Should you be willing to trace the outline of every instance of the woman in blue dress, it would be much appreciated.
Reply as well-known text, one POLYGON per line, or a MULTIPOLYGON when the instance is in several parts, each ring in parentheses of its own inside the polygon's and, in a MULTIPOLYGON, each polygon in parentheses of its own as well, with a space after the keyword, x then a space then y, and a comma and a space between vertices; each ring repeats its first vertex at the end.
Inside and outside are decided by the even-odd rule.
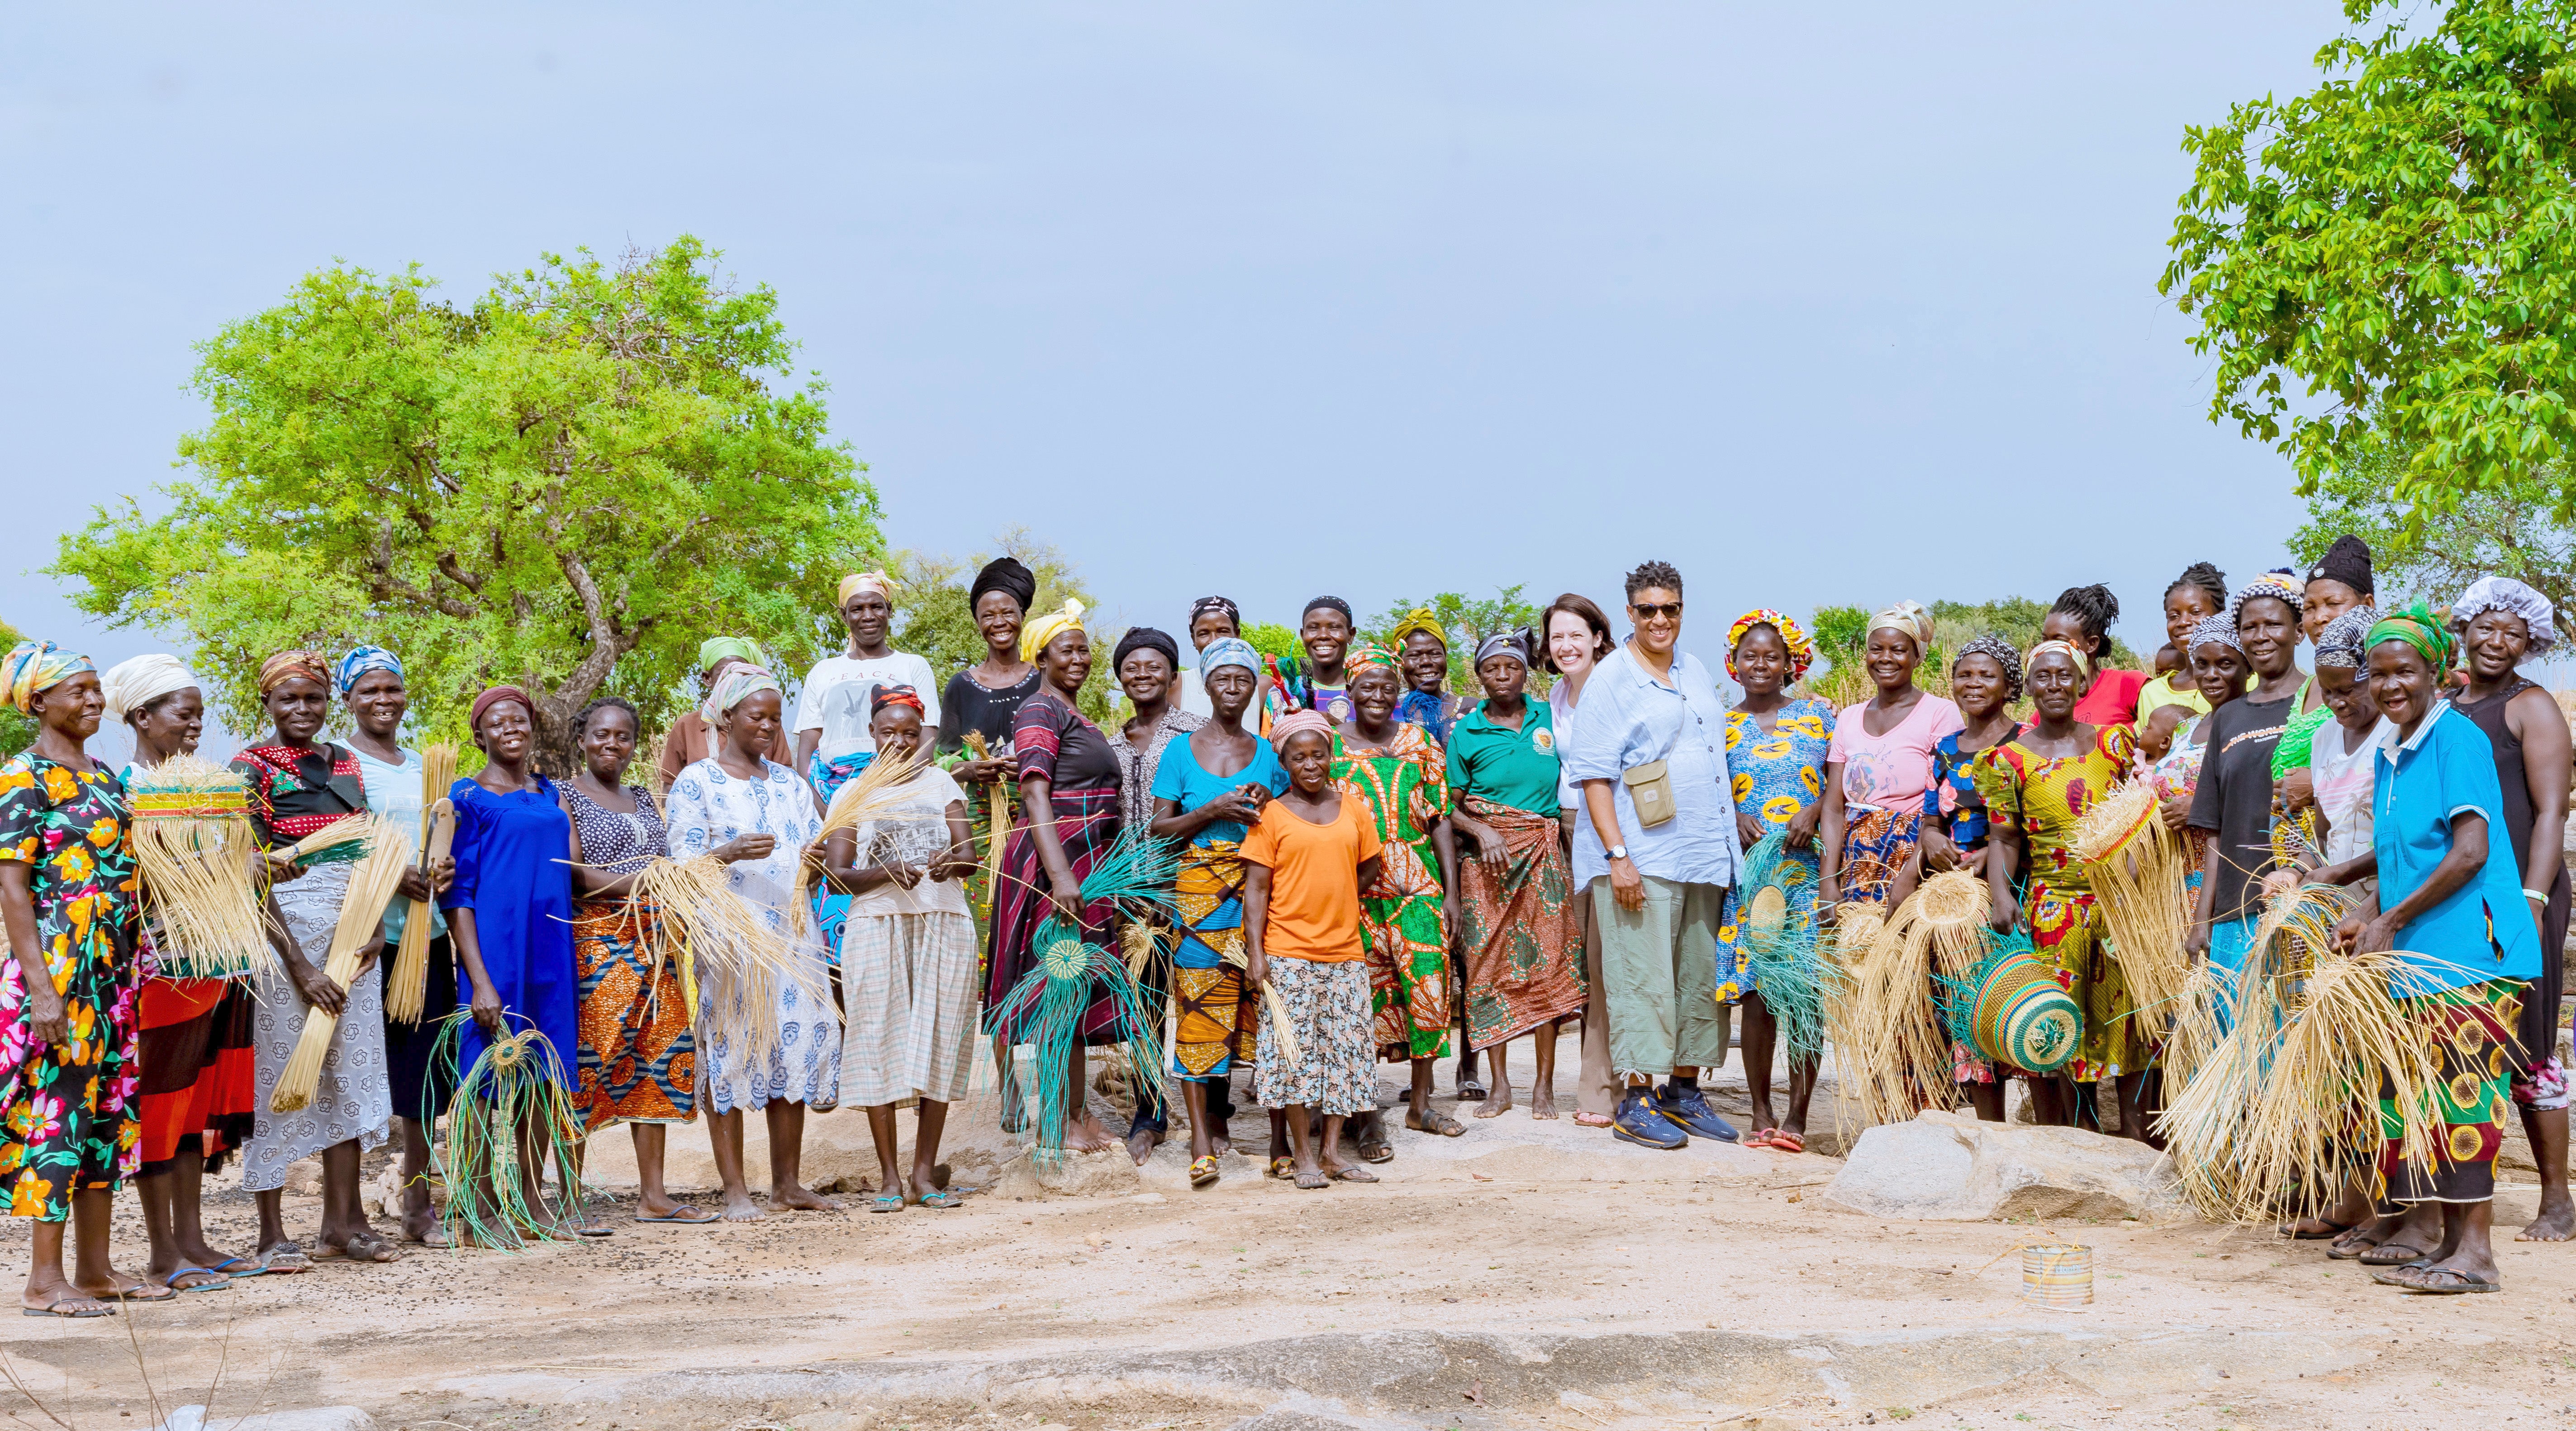
MULTIPOLYGON (((456 814, 453 883, 442 899, 459 968, 459 998, 472 1016, 460 1029, 457 1067, 461 1075, 496 1041, 533 1027, 545 1039, 544 1067, 569 1095, 574 1085, 570 1064, 578 1047, 579 986, 573 947, 570 863, 573 854, 571 821, 552 782, 532 770, 536 729, 532 701, 517 687, 499 685, 481 694, 471 707, 470 726, 488 764, 476 777, 457 779, 448 793, 456 814)), ((530 1208, 538 1207, 536 1158, 522 1157, 523 1197, 530 1208)), ((531 1148, 536 1129, 521 1129, 521 1148, 531 1148)), ((564 1168, 569 1202, 578 1174, 564 1168)), ((585 1233, 605 1235, 583 1215, 585 1233)))
MULTIPOLYGON (((1760 608, 1741 617, 1729 628, 1728 672, 1745 690, 1744 700, 1727 714, 1726 755, 1742 844, 1747 850, 1777 830, 1788 831, 1775 880, 1787 902, 1786 922, 1812 928, 1819 877, 1818 830, 1826 759, 1837 714, 1830 703, 1813 697, 1789 698, 1786 689, 1802 677, 1813 658, 1813 644, 1791 617, 1760 608)), ((1774 1120, 1770 1100, 1773 1051, 1779 1022, 1765 1000, 1744 939, 1746 886, 1739 884, 1728 891, 1718 930, 1716 993, 1721 1002, 1741 1003, 1746 1076, 1755 1127, 1743 1144, 1803 1153, 1803 1135, 1820 1061, 1820 1049, 1790 1048, 1786 1117, 1774 1120)))

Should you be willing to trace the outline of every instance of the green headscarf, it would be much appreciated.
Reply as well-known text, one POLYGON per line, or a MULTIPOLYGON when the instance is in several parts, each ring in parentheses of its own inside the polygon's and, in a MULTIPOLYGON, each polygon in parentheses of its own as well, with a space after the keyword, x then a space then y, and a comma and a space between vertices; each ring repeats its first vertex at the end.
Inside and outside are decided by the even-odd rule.
POLYGON ((2400 641, 2417 650, 2437 675, 2449 671, 2457 646, 2457 640, 2444 621, 2436 616, 2423 601, 2419 600, 2406 608, 2383 616, 2371 626, 2364 641, 2365 652, 2386 641, 2400 641))
POLYGON ((710 669, 719 661, 729 657, 736 658, 755 666, 766 665, 763 654, 755 643, 748 638, 730 636, 711 637, 701 643, 698 653, 698 668, 702 671, 710 669))

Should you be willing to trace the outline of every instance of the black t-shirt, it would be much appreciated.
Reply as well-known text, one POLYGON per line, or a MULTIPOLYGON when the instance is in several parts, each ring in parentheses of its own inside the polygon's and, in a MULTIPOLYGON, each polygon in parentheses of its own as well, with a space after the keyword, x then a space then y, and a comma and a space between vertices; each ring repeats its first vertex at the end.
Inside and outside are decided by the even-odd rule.
POLYGON ((1009 754, 1013 722, 1020 705, 1040 687, 1043 672, 1032 666, 1022 680, 1010 687, 999 689, 985 687, 974 678, 971 667, 950 677, 943 694, 938 750, 947 755, 963 750, 965 732, 979 731, 985 738, 989 752, 997 758, 1009 754))
POLYGON ((2265 704, 2241 698, 2219 707, 2208 719, 2207 749, 2186 823, 2192 828, 2213 832, 2218 856, 2212 904, 2212 922, 2230 921, 2259 914, 2257 891, 2261 877, 2271 868, 2272 758, 2297 699, 2294 694, 2265 704))

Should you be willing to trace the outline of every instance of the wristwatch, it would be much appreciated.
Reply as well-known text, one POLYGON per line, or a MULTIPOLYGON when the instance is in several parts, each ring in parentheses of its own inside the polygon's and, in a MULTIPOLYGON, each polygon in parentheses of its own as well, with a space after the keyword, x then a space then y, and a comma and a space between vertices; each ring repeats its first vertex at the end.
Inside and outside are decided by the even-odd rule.
POLYGON ((1608 847, 1606 854, 1608 858, 1615 860, 1628 858, 1628 848, 1623 844, 1608 847))

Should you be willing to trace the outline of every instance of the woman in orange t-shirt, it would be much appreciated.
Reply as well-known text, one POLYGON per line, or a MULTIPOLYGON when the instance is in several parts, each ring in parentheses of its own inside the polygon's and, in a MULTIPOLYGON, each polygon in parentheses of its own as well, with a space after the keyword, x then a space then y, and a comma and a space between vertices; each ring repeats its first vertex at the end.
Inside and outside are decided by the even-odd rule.
MULTIPOLYGON (((1368 979, 1359 929, 1359 890, 1376 877, 1381 841, 1369 822, 1330 777, 1332 726, 1324 716, 1298 710, 1275 721, 1271 738, 1291 777, 1290 790, 1269 803, 1243 843, 1247 978, 1254 987, 1269 982, 1280 995, 1297 1048, 1294 1060, 1284 1055, 1276 1018, 1265 1018, 1258 1043, 1253 1091, 1266 1107, 1282 1111, 1293 1146, 1293 1179, 1300 1189, 1324 1189, 1331 1181, 1376 1182, 1364 1165, 1343 1162, 1336 1152, 1343 1118, 1377 1106, 1368 979), (1319 1146, 1311 1121, 1316 1112, 1324 1116, 1319 1146)), ((1274 1123, 1273 1167, 1279 1157, 1274 1123)))

